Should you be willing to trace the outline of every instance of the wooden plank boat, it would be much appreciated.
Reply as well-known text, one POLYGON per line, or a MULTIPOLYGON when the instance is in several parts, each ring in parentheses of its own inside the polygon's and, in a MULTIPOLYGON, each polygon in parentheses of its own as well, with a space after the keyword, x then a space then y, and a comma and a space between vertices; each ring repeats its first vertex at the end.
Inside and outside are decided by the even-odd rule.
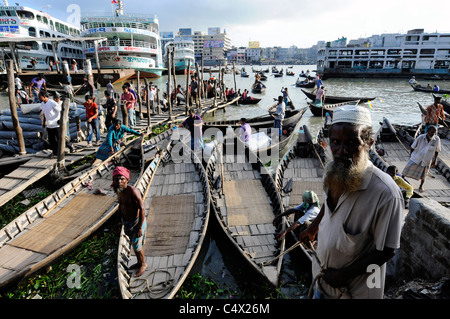
POLYGON ((128 299, 169 299, 173 298, 189 273, 200 251, 205 236, 209 218, 210 206, 210 197, 209 186, 205 171, 199 158, 184 143, 173 141, 174 145, 169 144, 166 151, 149 165, 138 182, 137 187, 143 196, 146 214, 147 226, 146 240, 143 246, 147 268, 145 272, 139 277, 134 277, 128 271, 128 267, 137 261, 128 238, 124 233, 123 228, 121 233, 118 252, 118 279, 122 297, 128 299), (170 155, 178 154, 181 147, 184 153, 182 158, 175 158, 170 155))
POLYGON ((418 84, 414 84, 416 85, 410 83, 411 86, 414 90, 415 91, 427 93, 442 94, 449 94, 450 92, 450 90, 446 90, 440 89, 439 91, 435 91, 432 89, 427 88, 422 86, 418 84))
POLYGON ((234 149, 234 139, 229 140, 225 137, 224 142, 217 145, 213 151, 214 156, 210 157, 206 166, 206 170, 210 184, 212 208, 215 218, 233 246, 245 262, 250 265, 261 278, 272 286, 277 287, 282 263, 282 257, 275 259, 280 253, 284 251, 285 243, 284 239, 279 242, 275 239, 275 234, 284 229, 284 224, 280 222, 274 226, 272 223, 275 216, 282 213, 281 197, 271 176, 267 169, 255 154, 246 148, 244 154, 224 153, 230 147, 226 144, 232 142, 231 148, 234 149))
POLYGON ((315 84, 315 82, 313 81, 308 80, 304 80, 302 81, 298 80, 295 85, 297 86, 295 87, 308 88, 314 88, 315 84))
POLYGON ((266 88, 266 87, 263 83, 255 81, 252 85, 251 89, 252 91, 252 93, 261 93, 265 92, 266 88))
POLYGON ((25 277, 50 264, 58 257, 74 248, 86 239, 114 214, 118 207, 115 194, 111 187, 113 169, 118 165, 127 167, 130 171, 130 184, 134 185, 143 171, 142 148, 142 137, 131 141, 119 151, 103 162, 98 166, 94 167, 61 188, 22 214, 0 230, 0 287, 5 286, 21 278, 25 277))
POLYGON ((260 99, 256 98, 252 98, 244 99, 240 98, 238 101, 239 104, 246 105, 251 105, 259 103, 262 100, 259 98, 260 99))
MULTIPOLYGON (((305 125, 300 128, 297 142, 293 144, 287 152, 283 154, 275 172, 275 182, 282 199, 284 210, 295 207, 302 204, 302 195, 305 191, 312 190, 318 195, 320 203, 324 203, 323 190, 323 178, 325 165, 331 158, 325 151, 322 145, 314 142, 307 126, 305 125)), ((296 221, 293 215, 284 218, 288 228, 296 221)), ((312 261, 312 257, 310 251, 301 246, 300 247, 304 254, 312 261)), ((297 242, 298 233, 297 229, 291 234, 297 242)))
MULTIPOLYGON (((205 130, 212 127, 220 129, 224 134, 228 126, 234 129, 238 128, 242 125, 239 124, 239 119, 234 120, 214 121, 205 121, 203 126, 205 130)), ((270 114, 247 119, 247 123, 249 123, 252 127, 256 129, 267 128, 273 127, 274 123, 273 117, 270 114)), ((282 123, 283 127, 288 126, 294 123, 297 123, 302 116, 303 115, 302 111, 306 110, 306 108, 299 110, 286 110, 285 117, 282 123)))
MULTIPOLYGON (((329 104, 346 102, 358 100, 361 102, 359 103, 364 103, 375 99, 377 97, 341 97, 337 96, 325 95, 325 98, 324 103, 329 103, 329 104)), ((316 96, 315 94, 306 91, 302 89, 301 89, 304 94, 311 100, 314 101, 316 96)))
POLYGON ((307 103, 311 112, 314 116, 317 116, 324 117, 328 111, 331 116, 335 108, 345 105, 355 105, 359 104, 359 100, 355 100, 357 101, 352 101, 339 103, 331 104, 324 104, 321 106, 316 106, 314 103, 308 102, 307 103))

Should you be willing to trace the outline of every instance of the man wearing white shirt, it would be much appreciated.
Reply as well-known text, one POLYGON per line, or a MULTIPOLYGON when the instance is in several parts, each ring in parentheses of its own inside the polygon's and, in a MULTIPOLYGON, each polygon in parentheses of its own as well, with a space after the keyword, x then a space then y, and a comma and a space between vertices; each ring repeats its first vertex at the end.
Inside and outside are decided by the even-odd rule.
POLYGON ((411 146, 410 158, 402 173, 402 177, 409 177, 420 181, 419 191, 424 192, 423 186, 430 167, 435 167, 438 154, 441 150, 441 144, 439 136, 436 135, 437 127, 431 124, 428 128, 427 133, 419 135, 415 140, 411 146))
POLYGON ((58 135, 59 121, 61 113, 62 108, 58 103, 53 100, 49 99, 48 93, 41 91, 39 93, 39 99, 41 102, 41 106, 42 112, 45 118, 43 125, 46 129, 48 134, 48 142, 53 153, 53 155, 57 155, 58 141, 58 135))

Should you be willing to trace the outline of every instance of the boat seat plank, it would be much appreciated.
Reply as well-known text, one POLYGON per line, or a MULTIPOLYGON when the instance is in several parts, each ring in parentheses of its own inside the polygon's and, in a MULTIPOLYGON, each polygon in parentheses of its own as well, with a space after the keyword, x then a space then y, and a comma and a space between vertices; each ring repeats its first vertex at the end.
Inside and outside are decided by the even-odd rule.
POLYGON ((242 180, 238 181, 224 181, 224 192, 226 195, 228 226, 246 225, 264 223, 272 223, 274 216, 273 211, 266 193, 260 181, 258 180, 242 180))
POLYGON ((304 180, 306 181, 293 181, 292 186, 292 191, 289 200, 289 208, 291 208, 299 205, 303 202, 302 198, 302 194, 307 190, 312 190, 318 195, 320 203, 323 203, 324 196, 323 193, 323 182, 319 181, 310 181, 304 180))
MULTIPOLYGON (((0 261, 0 266, 4 271, 3 275, 8 276, 7 270, 17 272, 29 267, 38 262, 44 259, 47 256, 44 254, 38 253, 28 250, 7 245, 6 245, 1 248, 0 261)), ((0 275, 0 281, 3 282, 5 278, 0 275)))
POLYGON ((33 251, 48 255, 72 241, 86 229, 108 209, 116 201, 115 197, 82 193, 75 197, 65 206, 42 222, 17 237, 8 243, 8 245, 33 251))
POLYGON ((150 208, 147 218, 147 226, 146 241, 144 245, 144 252, 146 256, 164 256, 174 254, 179 254, 183 253, 188 245, 191 231, 193 225, 194 219, 193 215, 195 195, 172 195, 170 196, 154 196, 150 208))

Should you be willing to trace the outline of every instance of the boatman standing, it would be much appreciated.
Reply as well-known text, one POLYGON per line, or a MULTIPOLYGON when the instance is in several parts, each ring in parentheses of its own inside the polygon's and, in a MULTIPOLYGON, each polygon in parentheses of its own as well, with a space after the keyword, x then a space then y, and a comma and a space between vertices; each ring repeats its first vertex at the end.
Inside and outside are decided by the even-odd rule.
POLYGON ((286 108, 285 104, 283 100, 283 96, 279 96, 278 99, 278 103, 270 108, 269 111, 270 113, 272 109, 276 107, 276 111, 272 115, 274 118, 274 128, 278 128, 280 138, 282 135, 282 122, 285 116, 285 108, 286 108))
POLYGON ((146 237, 146 220, 143 200, 139 190, 128 184, 130 177, 130 173, 127 168, 118 166, 115 169, 113 173, 113 181, 112 186, 118 197, 119 209, 122 219, 125 234, 130 238, 130 242, 136 255, 137 263, 129 267, 130 270, 137 269, 137 271, 134 276, 138 277, 142 275, 147 267, 144 254, 143 247, 146 237))
POLYGON ((402 177, 409 177, 420 181, 419 191, 424 192, 423 186, 430 167, 435 167, 438 155, 441 150, 441 142, 439 136, 437 136, 437 126, 431 125, 428 128, 427 133, 419 135, 414 141, 411 146, 410 158, 402 173, 402 177))
POLYGON ((434 99, 434 103, 430 105, 426 108, 426 113, 424 117, 425 127, 425 132, 427 132, 428 127, 431 125, 436 126, 439 124, 439 120, 443 120, 445 119, 445 115, 443 107, 443 105, 439 103, 441 102, 441 97, 439 96, 435 96, 434 99))
POLYGON ((394 180, 388 175, 373 165, 369 158, 369 151, 374 142, 372 135, 372 123, 369 110, 363 107, 348 105, 334 109, 333 120, 330 130, 330 148, 334 159, 326 166, 324 177, 324 203, 319 214, 307 229, 299 235, 299 239, 312 241, 317 233, 316 258, 313 257, 314 298, 321 299, 353 298, 358 299, 383 299, 385 278, 386 262, 394 256, 394 249, 399 249, 404 207, 403 196, 394 180))

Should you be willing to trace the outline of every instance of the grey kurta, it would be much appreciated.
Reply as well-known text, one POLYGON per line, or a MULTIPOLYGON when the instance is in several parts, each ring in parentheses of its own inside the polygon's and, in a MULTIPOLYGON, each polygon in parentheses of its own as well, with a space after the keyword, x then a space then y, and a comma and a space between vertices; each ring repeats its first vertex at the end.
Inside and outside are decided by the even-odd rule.
MULTIPOLYGON (((363 175, 363 180, 359 190, 351 193, 344 193, 340 198, 334 212, 331 212, 327 204, 326 195, 324 204, 325 208, 324 215, 319 226, 317 252, 321 265, 313 260, 313 277, 317 276, 320 272, 322 265, 323 269, 329 268, 340 269, 347 266, 360 257, 377 249, 381 251, 386 247, 396 249, 400 247, 400 236, 403 218, 404 204, 402 195, 397 185, 391 177, 377 168, 369 161, 363 175)), ((320 287, 328 297, 357 298, 383 298, 385 271, 385 263, 380 270, 380 288, 371 288, 367 283, 367 279, 373 273, 368 273, 357 277, 352 280, 347 288, 349 294, 342 295, 340 290, 333 288, 320 279, 320 287)))

